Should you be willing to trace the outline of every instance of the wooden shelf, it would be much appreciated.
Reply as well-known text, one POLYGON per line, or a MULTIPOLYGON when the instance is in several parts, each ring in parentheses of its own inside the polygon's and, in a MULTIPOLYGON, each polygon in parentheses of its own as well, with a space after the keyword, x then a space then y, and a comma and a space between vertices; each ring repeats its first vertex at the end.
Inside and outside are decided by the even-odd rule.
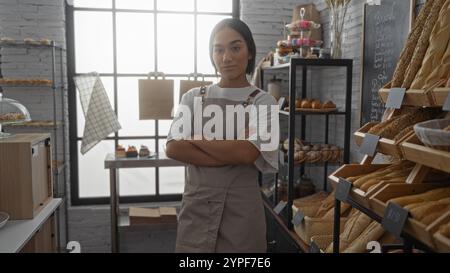
POLYGON ((278 225, 282 227, 284 232, 290 236, 290 237, 304 253, 309 253, 309 249, 310 247, 296 234, 294 230, 289 230, 287 226, 285 224, 282 218, 274 212, 270 205, 264 200, 263 202, 265 207, 271 214, 276 221, 278 225))
MULTIPOLYGON (((415 89, 411 89, 407 90, 402 105, 409 106, 416 106, 421 107, 423 106, 428 107, 432 106, 437 107, 442 107, 447 97, 450 93, 450 87, 439 87, 432 90, 427 93, 425 90, 415 89)), ((383 88, 379 90, 379 94, 382 102, 386 103, 389 95, 390 89, 388 88, 383 88)))
MULTIPOLYGON (((396 142, 393 140, 385 138, 381 138, 378 143, 377 152, 387 155, 390 155, 400 159, 403 158, 403 155, 400 147, 401 141, 396 142)), ((371 128, 377 124, 377 122, 370 122, 365 125, 357 131, 354 134, 355 141, 357 145, 357 146, 361 146, 364 140, 366 134, 370 129, 371 128)))
MULTIPOLYGON (((297 111, 296 110, 295 115, 345 115, 346 113, 341 111, 325 112, 313 112, 301 111, 297 111)), ((289 111, 280 110, 279 113, 280 115, 284 115, 288 116, 290 115, 289 111)))
POLYGON ((410 137, 400 145, 405 159, 428 167, 450 173, 450 152, 439 150, 424 146, 417 137, 414 135, 410 137))
POLYGON ((16 220, 7 222, 5 227, 0 230, 0 253, 10 253, 19 252, 26 244, 30 240, 33 235, 42 225, 55 211, 62 203, 62 199, 57 198, 50 201, 43 210, 31 220, 16 220))

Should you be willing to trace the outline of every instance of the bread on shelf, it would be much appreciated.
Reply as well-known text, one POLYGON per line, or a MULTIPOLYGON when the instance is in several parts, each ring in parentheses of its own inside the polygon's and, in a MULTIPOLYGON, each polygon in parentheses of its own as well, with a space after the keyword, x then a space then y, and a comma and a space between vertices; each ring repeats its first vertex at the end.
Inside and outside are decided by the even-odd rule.
POLYGON ((115 156, 117 158, 125 158, 126 156, 126 152, 125 148, 121 145, 119 145, 116 147, 115 156))
POLYGON ((126 152, 126 157, 129 158, 133 158, 138 157, 138 152, 135 146, 128 146, 128 148, 126 152))

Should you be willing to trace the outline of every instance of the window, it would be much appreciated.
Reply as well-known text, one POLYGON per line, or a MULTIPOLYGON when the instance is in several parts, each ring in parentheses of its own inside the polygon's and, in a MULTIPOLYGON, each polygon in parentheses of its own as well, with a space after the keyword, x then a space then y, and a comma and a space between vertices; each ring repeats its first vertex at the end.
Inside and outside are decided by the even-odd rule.
MULTIPOLYGON (((106 154, 113 153, 117 144, 135 146, 146 145, 153 151, 163 151, 171 120, 139 120, 137 106, 138 96, 138 79, 144 79, 149 72, 164 72, 167 79, 173 79, 175 88, 175 107, 179 100, 178 95, 179 80, 188 79, 190 73, 203 74, 206 80, 217 81, 208 53, 209 35, 215 24, 224 18, 237 17, 239 1, 234 0, 74 0, 72 5, 67 8, 68 52, 68 68, 70 80, 75 76, 94 71, 98 72, 122 127, 118 133, 111 135, 83 157, 80 152, 83 131, 85 122, 77 92, 69 96, 69 112, 72 125, 70 129, 71 141, 71 188, 73 205, 109 203, 109 172, 102 166, 106 154)), ((179 200, 184 188, 184 167, 120 170, 119 177, 122 202, 155 201, 172 201, 179 200)))

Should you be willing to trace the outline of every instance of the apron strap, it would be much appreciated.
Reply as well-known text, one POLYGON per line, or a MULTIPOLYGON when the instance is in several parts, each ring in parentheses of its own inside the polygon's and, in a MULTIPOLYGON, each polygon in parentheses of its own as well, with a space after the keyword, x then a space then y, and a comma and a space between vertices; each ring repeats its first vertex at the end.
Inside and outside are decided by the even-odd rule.
POLYGON ((206 93, 206 86, 201 86, 200 91, 200 95, 202 100, 201 103, 204 104, 204 101, 206 93))
POLYGON ((251 104, 254 99, 260 92, 260 91, 261 90, 257 89, 255 90, 248 96, 247 100, 242 103, 244 107, 249 106, 247 105, 251 104))

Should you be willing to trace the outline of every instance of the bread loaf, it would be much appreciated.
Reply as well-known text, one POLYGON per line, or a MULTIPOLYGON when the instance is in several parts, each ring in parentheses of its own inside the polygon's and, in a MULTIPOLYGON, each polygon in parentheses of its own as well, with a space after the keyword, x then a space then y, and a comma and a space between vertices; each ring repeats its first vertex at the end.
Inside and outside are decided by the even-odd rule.
POLYGON ((443 5, 446 0, 435 0, 432 7, 427 19, 425 22, 421 35, 414 50, 414 53, 408 66, 402 86, 404 88, 409 89, 415 77, 421 66, 429 44, 429 40, 433 29, 436 23, 438 16, 443 5))
POLYGON ((427 19, 433 5, 433 1, 426 1, 418 16, 415 21, 414 25, 408 37, 404 47, 399 58, 392 80, 391 87, 400 87, 403 83, 406 70, 411 59, 413 55, 418 41, 422 32, 424 24, 427 19))
POLYGON ((430 37, 430 44, 427 50, 422 64, 420 69, 417 74, 412 84, 411 83, 411 88, 416 89, 421 89, 425 85, 425 81, 432 71, 435 66, 440 63, 446 50, 448 44, 450 40, 450 1, 447 1, 442 8, 440 12, 438 20, 435 25, 430 37))
MULTIPOLYGON (((340 215, 342 216, 346 215, 348 211, 351 207, 350 204, 343 202, 341 202, 341 206, 340 215)), ((324 214, 322 218, 327 219, 333 219, 334 215, 334 207, 333 207, 324 214)))
POLYGON ((380 224, 374 221, 372 221, 367 227, 343 252, 344 253, 364 253, 368 250, 366 248, 368 243, 372 241, 376 241, 380 239, 383 235, 385 231, 380 224))
POLYGON ((324 216, 332 207, 334 207, 335 200, 334 191, 328 196, 328 197, 324 199, 319 208, 315 216, 320 218, 324 216))
POLYGON ((440 188, 428 191, 427 192, 415 195, 404 196, 391 199, 387 202, 392 202, 397 204, 403 207, 410 204, 423 202, 428 201, 434 201, 446 198, 450 196, 450 187, 443 187, 445 188, 440 188))
POLYGON ((293 202, 294 206, 298 207, 306 205, 315 205, 320 206, 320 204, 328 195, 326 192, 322 191, 319 192, 302 198, 301 198, 293 200, 293 202))
MULTIPOLYGON (((340 236, 340 240, 339 251, 342 252, 367 228, 372 221, 370 217, 359 211, 357 211, 349 217, 340 236)), ((333 242, 327 248, 326 252, 332 252, 333 248, 333 242)))
POLYGON ((412 132, 414 131, 414 125, 412 125, 404 129, 399 133, 395 136, 393 140, 396 142, 400 141, 401 140, 406 136, 412 132))

